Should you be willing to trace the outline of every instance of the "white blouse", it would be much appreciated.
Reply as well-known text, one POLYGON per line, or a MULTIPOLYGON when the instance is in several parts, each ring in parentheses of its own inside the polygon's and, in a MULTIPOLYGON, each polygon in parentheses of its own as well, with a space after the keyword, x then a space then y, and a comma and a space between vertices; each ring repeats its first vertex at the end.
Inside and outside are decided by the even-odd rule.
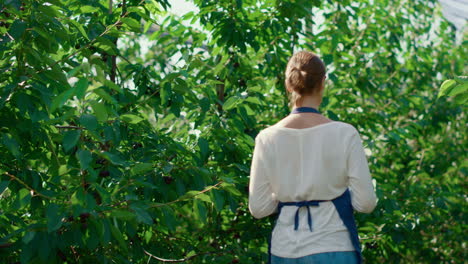
MULTIPOLYGON (((255 146, 252 159, 249 188, 249 210, 254 217, 259 219, 277 212, 278 201, 329 200, 338 197, 349 187, 353 208, 358 211, 368 213, 374 209, 377 201, 371 176, 359 133, 352 125, 337 120, 312 127, 300 129, 282 127, 277 124, 261 130, 255 139, 255 146)), ((309 206, 312 217, 312 233, 309 229, 307 222, 307 207, 301 207, 299 213, 299 229, 294 231, 294 216, 297 210, 297 206, 284 206, 273 230, 271 244, 271 253, 278 257, 296 258, 316 253, 336 251, 354 251, 348 232, 331 201, 321 203, 317 206, 309 206)))

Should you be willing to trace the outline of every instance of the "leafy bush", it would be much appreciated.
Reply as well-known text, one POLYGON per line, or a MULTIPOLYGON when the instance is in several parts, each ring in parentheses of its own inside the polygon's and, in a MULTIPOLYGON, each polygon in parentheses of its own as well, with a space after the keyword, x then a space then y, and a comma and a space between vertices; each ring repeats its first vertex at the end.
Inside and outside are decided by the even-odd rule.
POLYGON ((283 84, 283 73, 287 60, 295 50, 310 49, 321 55, 327 65, 329 81, 322 109, 329 118, 349 122, 357 127, 364 139, 379 199, 378 208, 371 215, 357 215, 364 256, 369 263, 461 263, 466 257, 464 230, 466 226, 466 156, 465 101, 444 96, 437 97, 442 80, 465 74, 466 45, 455 45, 453 28, 441 17, 435 1, 272 1, 194 1, 199 11, 178 17, 164 13, 170 4, 166 1, 31 1, 10 0, 1 3, 0 125, 0 258, 6 263, 144 263, 173 259, 194 263, 262 263, 266 261, 267 242, 274 217, 255 221, 247 209, 249 167, 255 136, 259 130, 274 123, 290 112, 283 84), (200 22, 203 31, 185 24, 200 22))

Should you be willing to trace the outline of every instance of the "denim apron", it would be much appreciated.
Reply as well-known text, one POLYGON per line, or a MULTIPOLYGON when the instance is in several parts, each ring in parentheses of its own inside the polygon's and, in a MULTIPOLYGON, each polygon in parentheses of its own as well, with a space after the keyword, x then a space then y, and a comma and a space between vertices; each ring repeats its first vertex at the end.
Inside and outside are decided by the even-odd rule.
MULTIPOLYGON (((306 206, 308 215, 307 214, 307 219, 310 231, 312 231, 312 219, 310 211, 309 206, 319 206, 320 202, 332 201, 340 217, 343 222, 349 233, 352 244, 356 251, 358 256, 358 264, 362 264, 362 257, 358 234, 353 213, 353 208, 351 203, 351 199, 349 189, 346 189, 344 193, 336 198, 331 200, 314 200, 294 202, 278 202, 278 218, 283 206, 297 206, 297 210, 295 216, 294 229, 297 230, 299 223, 299 211, 301 207, 306 206)), ((317 113, 321 114, 317 109, 310 107, 300 107, 293 109, 292 114, 304 112, 317 113)), ((270 238, 268 248, 268 264, 271 264, 271 236, 270 238)))
MULTIPOLYGON (((298 206, 295 216, 294 229, 297 230, 299 223, 299 209, 304 206, 306 206, 308 215, 307 214, 307 219, 310 231, 312 231, 312 219, 310 211, 309 206, 319 206, 319 202, 332 201, 340 217, 343 222, 349 233, 352 244, 356 251, 358 256, 358 264, 362 264, 362 257, 358 234, 353 214, 353 211, 349 189, 347 189, 343 194, 336 198, 331 200, 314 200, 294 202, 278 202, 278 218, 281 212, 281 208, 284 206, 298 206)), ((268 249, 268 264, 271 264, 271 237, 270 239, 268 249)))

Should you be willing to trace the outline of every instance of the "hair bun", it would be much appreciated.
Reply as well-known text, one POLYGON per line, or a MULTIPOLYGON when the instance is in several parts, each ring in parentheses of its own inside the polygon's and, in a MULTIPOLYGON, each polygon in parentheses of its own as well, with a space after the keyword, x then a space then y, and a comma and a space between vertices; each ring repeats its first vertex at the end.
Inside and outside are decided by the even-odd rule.
POLYGON ((300 69, 296 67, 292 67, 290 71, 290 74, 288 80, 294 91, 295 91, 300 94, 302 94, 302 92, 305 88, 304 84, 306 72, 301 70, 300 69))
POLYGON ((303 70, 298 69, 300 68, 294 67, 290 70, 292 71, 296 71, 300 73, 301 75, 305 75, 307 72, 303 70))
POLYGON ((300 51, 292 56, 289 60, 286 68, 285 77, 286 77, 285 82, 286 87, 291 91, 294 91, 293 95, 293 100, 304 95, 308 95, 313 94, 317 91, 319 91, 322 80, 325 74, 325 65, 315 53, 307 51, 300 51))

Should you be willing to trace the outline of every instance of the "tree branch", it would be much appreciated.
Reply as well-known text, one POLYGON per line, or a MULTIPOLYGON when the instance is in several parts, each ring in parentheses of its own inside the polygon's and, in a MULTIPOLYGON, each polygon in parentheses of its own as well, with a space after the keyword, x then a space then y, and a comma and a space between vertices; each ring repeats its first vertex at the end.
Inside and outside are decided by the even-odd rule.
POLYGON ((228 253, 232 253, 233 250, 224 251, 222 252, 214 251, 198 253, 194 255, 180 259, 166 259, 155 256, 147 251, 143 249, 144 253, 150 257, 151 258, 158 260, 158 261, 171 263, 184 262, 188 261, 198 256, 205 255, 223 255, 228 253))
POLYGON ((215 188, 224 182, 225 181, 221 181, 216 184, 205 189, 187 198, 183 199, 181 199, 179 198, 173 201, 167 203, 159 204, 155 204, 150 207, 153 208, 154 208, 166 206, 174 203, 189 199, 193 198, 201 194, 209 191, 214 188, 215 188))
POLYGON ((23 181, 14 175, 11 174, 7 172, 5 172, 5 175, 9 176, 11 180, 15 180, 18 182, 31 192, 34 194, 32 196, 36 195, 50 200, 57 200, 56 198, 50 197, 42 194, 37 191, 28 185, 23 181))
POLYGON ((62 129, 75 129, 80 130, 84 129, 83 127, 73 126, 63 126, 57 125, 54 127, 62 129))

